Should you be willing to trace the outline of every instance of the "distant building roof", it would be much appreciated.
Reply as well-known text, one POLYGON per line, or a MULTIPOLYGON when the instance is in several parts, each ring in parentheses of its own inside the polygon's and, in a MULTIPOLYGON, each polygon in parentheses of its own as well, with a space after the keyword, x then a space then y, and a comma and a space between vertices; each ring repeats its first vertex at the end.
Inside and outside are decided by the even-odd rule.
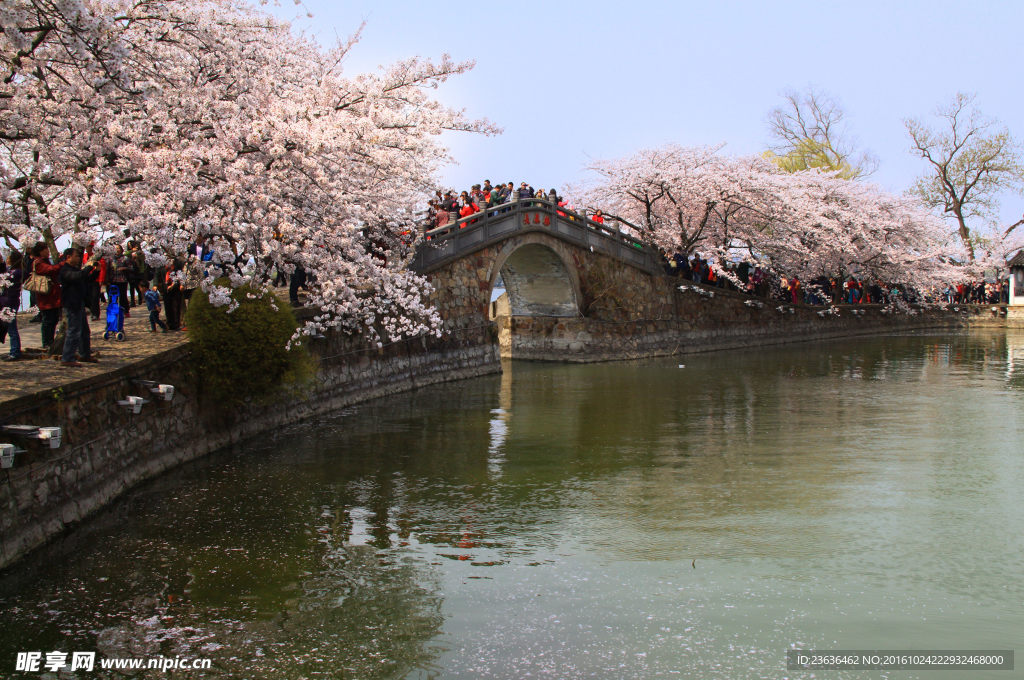
POLYGON ((1024 250, 1021 250, 1010 260, 1009 265, 1011 267, 1024 267, 1024 250))

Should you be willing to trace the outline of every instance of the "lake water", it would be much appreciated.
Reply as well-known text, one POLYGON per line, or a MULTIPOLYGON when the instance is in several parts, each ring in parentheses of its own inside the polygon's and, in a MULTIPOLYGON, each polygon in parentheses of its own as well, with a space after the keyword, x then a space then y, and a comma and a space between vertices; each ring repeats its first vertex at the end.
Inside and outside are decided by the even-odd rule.
MULTIPOLYGON (((600 365, 506 364, 504 374, 431 387, 369 403, 273 433, 173 472, 137 489, 71 534, 19 563, 0 577, 0 677, 13 671, 16 651, 99 651, 112 657, 210 657, 214 667, 193 677, 268 678, 968 678, 977 672, 786 671, 786 649, 1024 649, 1024 335, 989 332, 952 336, 896 336, 600 365)), ((1019 670, 983 676, 1024 678, 1019 670)))

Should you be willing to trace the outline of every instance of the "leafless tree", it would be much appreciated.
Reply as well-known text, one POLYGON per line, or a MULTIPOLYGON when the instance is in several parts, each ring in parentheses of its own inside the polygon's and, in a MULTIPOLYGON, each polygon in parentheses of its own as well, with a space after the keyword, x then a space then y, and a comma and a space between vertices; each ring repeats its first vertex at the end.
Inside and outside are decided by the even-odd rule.
POLYGON ((804 92, 788 89, 782 92, 784 103, 771 111, 767 119, 772 140, 768 147, 768 155, 786 170, 793 171, 815 168, 837 172, 845 179, 855 179, 869 176, 878 169, 879 161, 869 150, 858 150, 858 142, 849 132, 846 113, 839 101, 828 93, 812 85, 804 92))
MULTIPOLYGON (((1024 193, 1024 167, 1022 163, 1020 146, 1005 126, 1000 125, 996 119, 984 116, 974 105, 975 96, 959 92, 949 103, 938 107, 934 112, 941 122, 937 131, 917 118, 904 119, 904 123, 912 141, 911 151, 926 160, 930 169, 918 180, 915 190, 927 204, 953 216, 957 220, 959 234, 969 252, 971 260, 975 259, 976 234, 972 233, 967 221, 977 218, 993 222, 998 212, 1000 194, 1006 191, 1024 193)), ((1024 221, 1022 220, 1006 229, 1004 237, 1024 221)))

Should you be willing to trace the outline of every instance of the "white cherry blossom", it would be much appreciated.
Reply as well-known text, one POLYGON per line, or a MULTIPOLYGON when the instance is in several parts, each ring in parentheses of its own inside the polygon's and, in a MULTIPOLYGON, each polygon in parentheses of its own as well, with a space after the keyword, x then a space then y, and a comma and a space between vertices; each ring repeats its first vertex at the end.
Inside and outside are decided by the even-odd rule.
POLYGON ((444 130, 498 132, 486 120, 472 121, 431 99, 430 90, 474 64, 411 58, 372 74, 345 75, 341 64, 359 36, 325 50, 265 13, 231 0, 77 0, 6 0, 0 10, 0 49, 10 69, 0 88, 0 231, 9 240, 27 244, 42 236, 51 243, 64 234, 78 242, 140 240, 154 266, 182 257, 188 245, 204 235, 214 254, 203 283, 215 305, 229 304, 228 290, 247 283, 265 290, 278 267, 289 272, 301 265, 309 275, 309 304, 322 311, 302 332, 312 334, 328 326, 389 338, 439 331, 439 315, 426 301, 432 287, 406 268, 418 238, 412 215, 434 187, 437 167, 450 159, 436 137, 444 130))

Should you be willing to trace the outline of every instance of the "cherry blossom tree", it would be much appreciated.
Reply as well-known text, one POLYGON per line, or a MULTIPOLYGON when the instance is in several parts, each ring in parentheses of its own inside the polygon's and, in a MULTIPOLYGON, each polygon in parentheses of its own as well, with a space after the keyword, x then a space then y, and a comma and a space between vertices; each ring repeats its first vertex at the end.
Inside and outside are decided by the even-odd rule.
POLYGON ((230 304, 229 289, 247 283, 265 290, 276 270, 306 269, 311 287, 308 303, 323 312, 302 331, 309 334, 334 325, 378 339, 439 332, 439 316, 426 302, 430 284, 406 268, 418 238, 412 211, 435 185, 434 171, 450 158, 435 139, 444 130, 498 132, 486 120, 472 121, 432 99, 429 92, 450 77, 472 68, 473 63, 405 59, 376 74, 344 75, 341 64, 359 36, 325 50, 266 14, 232 0, 87 0, 14 0, 2 7, 0 47, 11 70, 0 91, 0 178, 4 208, 0 224, 5 237, 24 243, 39 235, 51 242, 65 234, 79 242, 130 237, 143 242, 153 265, 181 257, 196 238, 206 236, 214 254, 203 283, 215 304, 230 304))
POLYGON ((571 203, 593 210, 598 207, 652 245, 672 251, 689 252, 698 245, 721 239, 717 231, 721 225, 712 216, 719 198, 712 183, 717 179, 722 160, 718 153, 721 147, 685 147, 675 144, 668 144, 661 147, 641 150, 623 158, 595 161, 584 168, 597 174, 599 179, 594 183, 571 185, 566 188, 566 195, 571 203))
POLYGON ((854 275, 925 290, 962 276, 962 270, 953 264, 955 256, 962 253, 962 248, 950 237, 941 220, 912 197, 892 195, 876 184, 842 179, 834 175, 810 171, 788 176, 779 174, 779 203, 782 207, 755 247, 768 255, 776 268, 806 277, 821 275, 854 275))
POLYGON ((617 159, 596 161, 587 166, 598 179, 566 189, 572 201, 591 210, 599 208, 627 226, 648 243, 669 253, 699 253, 719 268, 737 252, 777 273, 804 278, 826 275, 856 275, 925 289, 954 278, 961 272, 951 261, 962 250, 948 235, 941 220, 914 198, 892 195, 877 185, 840 178, 839 173, 811 170, 789 173, 763 157, 737 157, 721 154, 721 147, 686 147, 670 143, 617 159))

